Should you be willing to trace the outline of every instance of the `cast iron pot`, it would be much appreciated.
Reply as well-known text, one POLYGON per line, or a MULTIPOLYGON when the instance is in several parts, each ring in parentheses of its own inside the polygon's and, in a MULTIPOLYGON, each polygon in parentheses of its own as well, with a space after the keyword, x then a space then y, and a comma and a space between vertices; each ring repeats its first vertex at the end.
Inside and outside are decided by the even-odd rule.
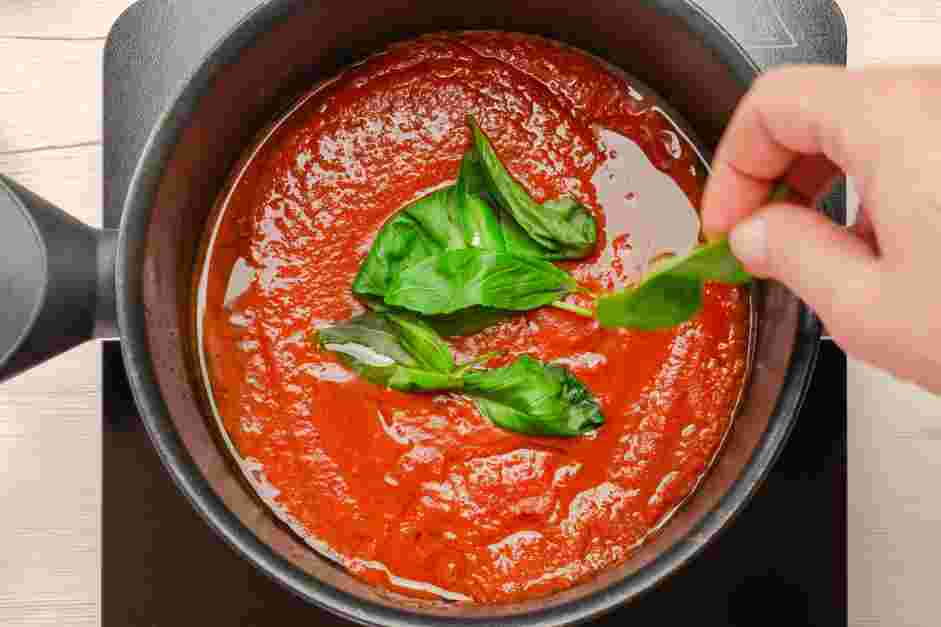
POLYGON ((126 367, 141 416, 169 475, 214 530, 263 572, 306 600, 357 622, 382 625, 562 625, 583 621, 640 596, 689 561, 743 509, 778 455, 795 420, 817 353, 821 325, 802 303, 780 285, 765 282, 755 289, 757 328, 753 372, 740 412, 722 455, 698 491, 667 527, 625 564, 556 596, 509 606, 471 607, 431 605, 394 598, 361 582, 315 552, 277 521, 241 478, 203 410, 201 383, 191 363, 193 341, 190 309, 198 245, 207 217, 232 165, 255 134, 305 88, 390 43, 432 31, 459 29, 498 29, 543 34, 591 52, 644 81, 678 110, 707 145, 714 147, 734 107, 758 71, 735 41, 698 7, 681 0, 536 0, 514 3, 503 0, 477 0, 471 4, 433 0, 377 0, 372 2, 272 0, 259 7, 234 28, 199 65, 154 127, 130 185, 119 233, 90 229, 8 179, 0 178, 0 288, 5 316, 0 325, 0 381, 9 378, 92 337, 120 337, 126 367))

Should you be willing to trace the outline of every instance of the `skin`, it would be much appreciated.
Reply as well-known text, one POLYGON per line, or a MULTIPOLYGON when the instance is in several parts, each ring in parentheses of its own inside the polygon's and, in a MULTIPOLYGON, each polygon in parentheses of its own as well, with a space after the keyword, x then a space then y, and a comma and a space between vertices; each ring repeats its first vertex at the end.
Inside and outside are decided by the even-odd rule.
POLYGON ((703 196, 703 225, 711 238, 728 233, 733 251, 753 274, 781 281, 815 309, 838 344, 854 357, 890 371, 895 376, 941 394, 941 140, 941 119, 935 107, 941 98, 941 67, 895 68, 849 71, 825 66, 777 69, 760 78, 740 104, 716 153, 714 169, 703 196), (862 202, 857 225, 844 229, 810 208, 840 172, 853 178, 862 202), (783 178, 798 194, 798 202, 765 204, 773 183, 783 178))

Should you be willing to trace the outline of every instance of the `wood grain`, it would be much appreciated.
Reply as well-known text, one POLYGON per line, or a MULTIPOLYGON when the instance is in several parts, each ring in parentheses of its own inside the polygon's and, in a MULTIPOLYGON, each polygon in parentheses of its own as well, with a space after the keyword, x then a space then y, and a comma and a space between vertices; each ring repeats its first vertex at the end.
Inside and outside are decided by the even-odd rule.
POLYGON ((4 59, 4 69, 0 84, 0 109, 3 119, 0 129, 0 154, 53 148, 95 144, 101 139, 101 104, 102 100, 101 73, 103 41, 49 41, 0 38, 0 59, 4 59))
POLYGON ((100 435, 100 418, 98 414, 98 346, 89 344, 0 387, 0 492, 3 504, 0 532, 0 625, 97 625, 100 435))
MULTIPOLYGON (((99 347, 91 343, 0 387, 0 586, 0 626, 63 626, 90 627, 98 624, 98 591, 101 422, 98 397, 99 347)), ((76 1, 72 0, 6 0, 0 4, 0 58, 5 62, 0 78, 0 170, 90 224, 101 224, 101 58, 105 37, 113 20, 130 4, 127 0, 76 1)))
POLYGON ((84 40, 95 39, 104 40, 112 24, 117 18, 132 2, 128 0, 4 0, 0 5, 0 37, 43 40, 84 40))
POLYGON ((101 222, 102 193, 101 172, 102 149, 99 143, 88 146, 42 150, 33 152, 0 154, 0 171, 55 204, 65 209, 88 224, 100 226, 101 222))
MULTIPOLYGON (((100 424, 98 390, 98 346, 86 345, 0 388, 0 626, 63 625, 85 627, 97 625, 100 476, 100 424)), ((937 536, 941 523, 941 499, 935 486, 941 471, 941 401, 862 364, 852 363, 849 377, 850 445, 849 520, 850 625, 926 626, 937 624, 941 602, 934 590, 937 536)), ((5 63, 0 78, 0 169, 91 224, 100 224, 101 53, 110 24, 130 4, 129 0, 5 0, 0 3, 0 57, 5 63)), ((840 0, 849 24, 850 65, 859 66, 877 63, 941 63, 941 2, 934 0, 840 0)))
MULTIPOLYGON (((936 487, 936 478, 941 476, 941 399, 897 380, 867 365, 851 360, 848 370, 848 546, 849 624, 853 627, 888 625, 902 627, 928 627, 938 624, 941 602, 935 590, 937 580, 935 552, 941 521, 941 497, 936 487)), ((850 67, 862 67, 880 64, 941 64, 941 2, 902 0, 841 1, 849 22, 850 67)))

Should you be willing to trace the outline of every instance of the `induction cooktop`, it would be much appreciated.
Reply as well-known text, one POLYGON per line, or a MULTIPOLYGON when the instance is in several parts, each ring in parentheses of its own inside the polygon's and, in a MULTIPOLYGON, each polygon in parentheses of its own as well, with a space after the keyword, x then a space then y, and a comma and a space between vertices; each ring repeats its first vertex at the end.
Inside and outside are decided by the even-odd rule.
MULTIPOLYGON (((640 601, 595 621, 596 626, 697 624, 740 626, 764 625, 771 616, 790 627, 846 624, 846 358, 834 345, 824 342, 811 389, 793 435, 765 484, 738 520, 690 565, 640 601)), ((301 624, 325 627, 351 624, 302 602, 269 580, 225 545, 192 510, 159 464, 134 406, 116 342, 103 345, 103 464, 101 622, 104 627, 133 626, 162 627, 203 624, 238 626, 301 624)), ((104 58, 104 227, 117 227, 130 176, 152 125, 185 77, 216 40, 259 2, 255 0, 217 2, 141 0, 120 17, 108 38, 104 58)), ((728 29, 764 69, 782 63, 846 63, 846 22, 831 0, 702 0, 698 3, 728 29)), ((837 221, 845 216, 845 190, 840 185, 824 205, 837 221)))

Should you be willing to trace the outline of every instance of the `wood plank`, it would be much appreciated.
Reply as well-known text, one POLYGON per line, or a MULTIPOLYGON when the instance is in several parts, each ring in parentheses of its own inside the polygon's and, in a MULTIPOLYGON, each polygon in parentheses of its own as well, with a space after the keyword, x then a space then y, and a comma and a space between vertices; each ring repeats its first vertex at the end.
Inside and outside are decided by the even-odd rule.
POLYGON ((941 49, 936 44, 938 35, 941 30, 941 2, 935 0, 909 1, 863 0, 845 0, 839 3, 844 9, 850 26, 849 49, 850 64, 858 67, 884 63, 901 64, 941 63, 941 49))
POLYGON ((1 625, 97 625, 100 448, 101 444, 98 393, 98 346, 89 344, 0 387, 0 489, 4 503, 0 526, 3 549, 0 564, 0 617, 1 625))
MULTIPOLYGON (((926 626, 936 624, 941 607, 933 588, 935 566, 932 550, 941 520, 941 502, 934 487, 935 478, 941 475, 941 400, 863 363, 850 359, 847 384, 848 406, 848 528, 849 626, 858 627, 881 625, 926 626)), ((941 64, 941 49, 935 44, 941 35, 941 1, 841 0, 849 23, 849 63, 852 68, 881 64, 941 64)))
POLYGON ((848 557, 850 625, 933 625, 941 607, 935 590, 936 566, 934 551, 941 522, 941 506, 935 480, 941 473, 941 399, 915 387, 896 381, 883 372, 858 362, 850 362, 848 376, 849 452, 848 475, 848 557))
MULTIPOLYGON (((98 393, 99 347, 90 343, 0 387, 0 494, 4 495, 3 515, 0 519, 3 557, 0 563, 0 624, 7 626, 97 625, 101 429, 98 393)), ((85 140, 98 141, 100 109, 100 42, 53 42, 0 40, 0 54, 14 54, 13 70, 0 76, 0 146, 27 148, 85 140), (59 108, 71 107, 66 116, 59 108)), ((0 170, 89 224, 100 224, 101 190, 101 148, 97 144, 63 149, 29 151, 0 154, 0 170)))
POLYGON ((925 21, 931 23, 941 20, 941 1, 936 0, 920 3, 900 3, 884 1, 877 3, 872 9, 874 14, 869 21, 874 23, 883 20, 889 23, 895 23, 911 21, 925 21))
POLYGON ((98 627, 97 603, 83 600, 66 599, 58 595, 36 596, 30 603, 25 604, 16 602, 8 604, 0 597, 0 623, 6 627, 60 627, 64 626, 75 627, 98 627))
POLYGON ((86 39, 93 38, 104 39, 111 25, 126 8, 133 3, 133 0, 4 0, 0 5, 0 37, 51 39, 86 39))
POLYGON ((0 154, 0 172, 12 178, 29 189, 91 225, 100 226, 102 202, 102 149, 100 145, 52 150, 42 150, 33 152, 0 154))
POLYGON ((47 41, 0 39, 0 59, 4 59, 4 71, 0 79, 0 110, 2 117, 0 124, 0 154, 57 147, 93 144, 100 141, 101 135, 102 80, 101 76, 103 41, 47 41))

